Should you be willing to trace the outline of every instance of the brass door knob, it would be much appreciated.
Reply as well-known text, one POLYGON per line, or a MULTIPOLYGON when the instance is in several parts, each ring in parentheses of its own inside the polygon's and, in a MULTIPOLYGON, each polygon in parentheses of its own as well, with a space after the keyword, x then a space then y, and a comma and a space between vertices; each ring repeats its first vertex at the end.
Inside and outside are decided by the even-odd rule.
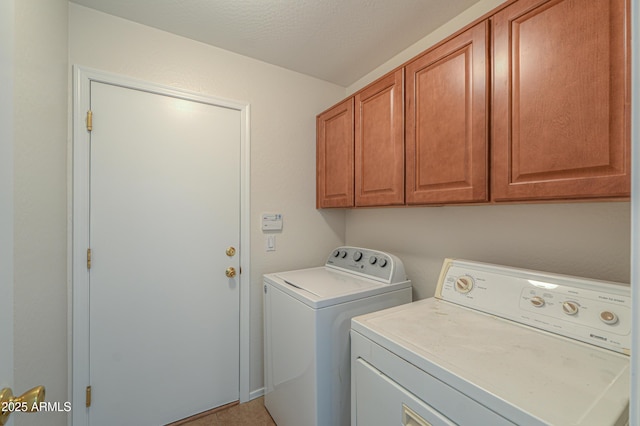
POLYGON ((228 278, 232 278, 236 276, 236 272, 235 268, 231 267, 228 267, 225 272, 225 274, 228 278))
POLYGON ((237 250, 233 247, 231 246, 227 248, 225 252, 227 256, 232 257, 235 255, 236 251, 237 250))
POLYGON ((43 402, 45 398, 45 388, 42 386, 36 386, 18 397, 14 397, 11 388, 5 388, 0 391, 0 425, 5 425, 8 421, 9 415, 13 412, 30 412, 37 411, 41 402, 43 402))

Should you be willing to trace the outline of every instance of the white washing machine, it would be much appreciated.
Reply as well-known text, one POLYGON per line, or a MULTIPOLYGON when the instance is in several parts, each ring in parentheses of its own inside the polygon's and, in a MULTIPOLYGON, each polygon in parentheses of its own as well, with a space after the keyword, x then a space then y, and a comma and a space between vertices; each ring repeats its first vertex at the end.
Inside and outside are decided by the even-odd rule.
POLYGON ((446 259, 434 297, 352 319, 352 426, 423 425, 615 426, 628 425, 630 376, 629 354, 632 322, 630 288, 626 285, 467 261, 446 259))
POLYGON ((406 277, 404 267, 400 259, 388 253, 356 247, 339 247, 330 254, 324 266, 320 267, 264 275, 264 312, 265 406, 278 426, 337 426, 350 424, 350 322, 352 317, 411 302, 411 283, 406 277))

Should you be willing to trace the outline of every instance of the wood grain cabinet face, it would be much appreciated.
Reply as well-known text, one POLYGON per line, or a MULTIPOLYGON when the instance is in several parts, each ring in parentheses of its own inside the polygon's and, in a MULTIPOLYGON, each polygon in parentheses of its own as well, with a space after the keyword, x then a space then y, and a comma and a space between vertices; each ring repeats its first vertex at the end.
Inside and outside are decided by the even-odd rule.
POLYGON ((627 0, 519 0, 496 14, 492 19, 493 48, 492 167, 492 198, 497 201, 613 197, 624 197, 630 194, 629 90, 628 7, 627 0))
POLYGON ((419 204, 461 202, 479 202, 488 200, 488 150, 487 145, 488 133, 488 22, 484 21, 411 62, 406 67, 406 195, 408 204, 419 204))
POLYGON ((317 116, 316 123, 317 138, 316 177, 316 208, 345 207, 353 207, 354 203, 354 131, 353 98, 350 98, 317 116))
POLYGON ((374 83, 355 95, 355 206, 364 206, 404 205, 404 132, 403 89, 403 70, 399 69, 374 83))

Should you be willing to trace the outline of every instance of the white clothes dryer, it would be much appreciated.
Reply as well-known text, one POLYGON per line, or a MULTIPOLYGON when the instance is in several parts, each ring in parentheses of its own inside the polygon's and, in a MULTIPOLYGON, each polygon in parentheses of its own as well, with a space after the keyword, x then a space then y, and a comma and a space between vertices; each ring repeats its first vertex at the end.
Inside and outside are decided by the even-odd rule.
POLYGON ((352 318, 352 426, 420 425, 447 426, 455 425, 582 426, 624 426, 629 421, 630 351, 632 322, 630 286, 610 282, 456 259, 445 259, 435 297, 352 318))
POLYGON ((350 322, 352 317, 411 302, 411 282, 407 279, 402 262, 394 255, 374 250, 346 246, 335 249, 329 256, 324 266, 320 267, 264 275, 264 312, 265 406, 278 426, 329 426, 350 425, 350 322))

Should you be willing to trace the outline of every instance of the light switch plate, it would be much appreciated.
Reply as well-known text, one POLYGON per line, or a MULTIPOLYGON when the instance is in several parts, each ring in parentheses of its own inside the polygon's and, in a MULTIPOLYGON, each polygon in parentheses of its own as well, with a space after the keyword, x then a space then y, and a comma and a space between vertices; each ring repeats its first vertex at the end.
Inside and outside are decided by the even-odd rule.
POLYGON ((266 237, 265 244, 265 250, 268 251, 275 251, 276 249, 276 242, 275 235, 269 235, 266 237))

